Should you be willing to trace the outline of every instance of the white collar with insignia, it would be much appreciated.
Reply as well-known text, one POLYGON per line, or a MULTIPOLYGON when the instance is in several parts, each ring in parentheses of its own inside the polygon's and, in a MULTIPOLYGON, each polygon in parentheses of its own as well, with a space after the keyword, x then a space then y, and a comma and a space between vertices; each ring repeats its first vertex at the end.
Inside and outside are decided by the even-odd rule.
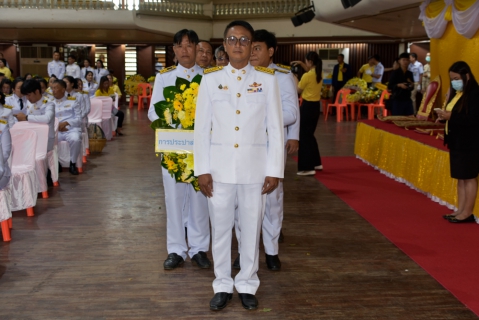
POLYGON ((228 64, 224 69, 226 69, 227 73, 232 75, 235 76, 239 76, 247 74, 251 72, 252 72, 253 67, 251 66, 249 62, 248 63, 244 68, 238 69, 235 68, 230 65, 232 64, 228 64))

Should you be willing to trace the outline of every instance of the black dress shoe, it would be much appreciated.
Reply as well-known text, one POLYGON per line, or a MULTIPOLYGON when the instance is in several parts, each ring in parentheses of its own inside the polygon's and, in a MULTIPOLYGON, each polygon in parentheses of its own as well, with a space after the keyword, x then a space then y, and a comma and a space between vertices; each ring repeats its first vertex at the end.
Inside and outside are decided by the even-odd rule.
POLYGON ((240 254, 238 254, 238 255, 234 262, 232 266, 234 270, 235 269, 239 270, 241 269, 240 262, 240 254))
POLYGON ((210 302, 210 310, 216 311, 224 309, 229 301, 232 299, 232 293, 223 292, 219 292, 214 295, 210 302))
POLYGON ((451 218, 453 218, 456 216, 453 214, 445 214, 447 215, 443 215, 442 217, 447 220, 451 218))
POLYGON ((69 170, 72 175, 78 175, 79 173, 78 171, 75 163, 72 163, 70 160, 70 166, 69 170))
POLYGON ((470 215, 470 216, 466 218, 461 220, 454 217, 453 218, 449 218, 448 221, 451 223, 476 223, 475 218, 473 214, 470 215))
POLYGON ((265 254, 266 258, 266 263, 269 270, 275 271, 279 271, 281 268, 281 263, 279 259, 278 255, 271 255, 265 254))
POLYGON ((258 305, 258 301, 255 296, 256 295, 241 293, 239 293, 239 296, 242 303, 242 305, 244 308, 249 310, 253 310, 257 309, 258 305))
POLYGON ((164 262, 164 269, 167 270, 171 270, 176 268, 184 263, 184 259, 180 256, 175 253, 170 253, 167 258, 164 262))
POLYGON ((282 232, 282 228, 280 231, 279 239, 278 237, 278 243, 283 243, 284 241, 284 236, 282 232))
POLYGON ((211 267, 211 263, 207 256, 205 252, 200 251, 191 258, 192 262, 195 262, 200 268, 205 269, 209 268, 211 267))

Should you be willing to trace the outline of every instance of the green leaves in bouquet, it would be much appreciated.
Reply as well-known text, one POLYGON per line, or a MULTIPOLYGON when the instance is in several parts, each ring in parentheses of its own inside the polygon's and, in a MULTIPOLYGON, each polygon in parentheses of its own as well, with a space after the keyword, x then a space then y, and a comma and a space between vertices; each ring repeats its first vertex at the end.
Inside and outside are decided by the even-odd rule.
POLYGON ((202 75, 201 74, 197 74, 192 80, 191 82, 193 83, 194 82, 200 84, 202 79, 202 75))
POLYGON ((178 93, 177 87, 175 86, 167 86, 169 87, 165 87, 163 91, 164 98, 168 103, 168 101, 171 102, 174 100, 176 93, 178 93))
POLYGON ((189 85, 191 83, 187 80, 179 77, 177 77, 175 84, 177 91, 180 92, 184 91, 189 85), (183 89, 182 87, 183 85, 183 89))

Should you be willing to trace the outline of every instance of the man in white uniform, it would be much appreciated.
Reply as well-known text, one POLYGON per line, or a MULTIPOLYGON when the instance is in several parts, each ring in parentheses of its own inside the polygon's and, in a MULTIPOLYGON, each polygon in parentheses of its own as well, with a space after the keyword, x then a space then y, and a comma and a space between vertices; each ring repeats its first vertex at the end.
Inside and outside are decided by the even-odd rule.
MULTIPOLYGON (((68 63, 68 64, 66 67, 65 77, 66 76, 70 76, 74 78, 80 78, 81 76, 81 72, 80 68, 76 63, 76 57, 72 55, 69 55, 67 59, 68 63)), ((64 78, 60 78, 58 79, 62 79, 64 78)))
POLYGON ((48 74, 50 78, 53 74, 54 75, 58 78, 56 79, 61 79, 64 77, 65 71, 65 63, 62 61, 60 61, 60 55, 59 51, 55 51, 53 55, 53 61, 49 62, 48 65, 48 74))
POLYGON ((423 65, 418 61, 417 60, 417 54, 415 53, 410 53, 410 63, 408 69, 410 71, 413 73, 414 83, 414 87, 412 92, 411 93, 411 98, 413 103, 414 115, 417 111, 416 98, 418 90, 420 93, 421 89, 421 85, 424 71, 423 70, 423 65))
POLYGON ((254 31, 250 24, 244 21, 233 21, 226 28, 224 34, 224 45, 231 64, 225 67, 217 67, 206 70, 198 95, 194 136, 195 172, 198 176, 200 189, 208 198, 208 205, 212 229, 212 248, 215 276, 213 287, 215 294, 210 303, 210 310, 222 310, 232 296, 234 286, 238 291, 244 309, 257 309, 258 303, 255 294, 259 286, 259 280, 257 275, 259 255, 259 241, 267 192, 272 192, 278 185, 284 171, 283 119, 280 93, 273 69, 251 66, 249 62, 254 31), (238 206, 238 216, 241 233, 241 270, 233 280, 231 276, 231 243, 236 201, 238 206))
MULTIPOLYGON (((273 63, 273 58, 277 45, 277 41, 274 34, 265 30, 255 30, 250 61, 252 66, 268 67, 275 70, 275 75, 277 78, 280 90, 283 114, 284 136, 287 141, 285 147, 287 153, 292 154, 298 151, 299 145, 299 112, 297 86, 295 82, 294 77, 289 71, 281 68, 273 63)), ((281 268, 281 263, 278 255, 279 249, 278 241, 280 236, 283 218, 283 184, 281 181, 277 188, 266 197, 266 208, 262 228, 264 249, 265 247, 266 262, 268 269, 274 271, 279 271, 281 268)), ((241 242, 241 231, 237 220, 235 220, 235 231, 239 246, 241 242)), ((240 268, 239 260, 238 258, 233 267, 240 268)))
POLYGON ((57 117, 59 121, 58 132, 58 141, 66 141, 69 143, 70 151, 70 166, 69 170, 71 174, 78 175, 78 170, 76 166, 76 160, 77 160, 81 150, 81 118, 80 109, 77 105, 79 102, 74 95, 68 97, 65 95, 66 87, 66 83, 62 80, 56 80, 53 84, 52 88, 53 100, 55 107, 55 117, 57 117))
POLYGON ((373 59, 375 66, 374 72, 372 75, 372 82, 374 87, 376 84, 377 83, 381 83, 384 72, 384 67, 380 61, 381 59, 379 55, 377 54, 376 53, 373 57, 373 59))
POLYGON ((196 55, 196 64, 203 68, 209 68, 212 66, 213 56, 213 51, 212 47, 210 43, 204 40, 200 40, 198 44, 196 55))
MULTIPOLYGON (((171 176, 166 169, 162 167, 162 172, 166 206, 167 220, 167 244, 168 256, 163 265, 166 270, 174 269, 184 263, 188 253, 192 260, 201 268, 211 268, 211 263, 205 253, 209 250, 210 236, 207 201, 205 196, 200 192, 196 192, 191 184, 183 183, 178 183, 171 176), (185 238, 185 226, 187 226, 187 242, 185 238)), ((151 102, 148 113, 149 119, 153 122, 159 119, 154 104, 164 100, 163 91, 165 87, 174 86, 178 77, 190 81, 198 74, 202 73, 203 69, 195 64, 196 48, 198 41, 198 35, 192 30, 184 29, 175 34, 173 49, 178 60, 178 66, 174 66, 161 70, 156 77, 151 102)))

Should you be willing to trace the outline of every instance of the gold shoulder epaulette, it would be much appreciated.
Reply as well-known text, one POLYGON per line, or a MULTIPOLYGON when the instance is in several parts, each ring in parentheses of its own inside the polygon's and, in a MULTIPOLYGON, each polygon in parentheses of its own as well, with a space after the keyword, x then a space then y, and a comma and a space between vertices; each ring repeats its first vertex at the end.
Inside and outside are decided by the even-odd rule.
POLYGON ((274 75, 275 71, 274 69, 258 66, 257 67, 256 65, 255 70, 265 73, 269 74, 274 75))
POLYGON ((44 104, 48 102, 48 99, 44 99, 43 101, 43 105, 44 104))
POLYGON ((274 70, 281 73, 288 74, 291 72, 286 70, 280 69, 275 68, 274 70))
POLYGON ((291 66, 281 64, 277 64, 278 67, 288 70, 291 70, 291 66))
POLYGON ((80 93, 85 94, 89 94, 89 92, 87 91, 83 91, 80 93))
POLYGON ((204 74, 206 74, 218 71, 223 69, 223 66, 214 66, 216 67, 212 67, 210 68, 204 69, 204 74))
POLYGON ((5 94, 5 97, 9 97, 13 95, 9 94, 11 95, 5 94))
POLYGON ((5 104, 4 107, 8 109, 13 109, 13 106, 5 104))
POLYGON ((176 69, 176 66, 172 66, 165 68, 161 70, 160 69, 160 74, 162 74, 176 69))
POLYGON ((76 100, 76 97, 74 96, 71 96, 67 97, 67 100, 76 100))

